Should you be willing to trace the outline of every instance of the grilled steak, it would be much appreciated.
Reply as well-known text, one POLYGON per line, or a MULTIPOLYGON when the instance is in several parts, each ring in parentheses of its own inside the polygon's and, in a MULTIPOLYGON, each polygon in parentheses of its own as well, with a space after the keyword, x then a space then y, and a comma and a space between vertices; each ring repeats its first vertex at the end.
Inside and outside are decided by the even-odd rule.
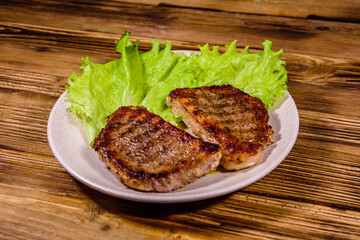
POLYGON ((182 187, 216 168, 219 164, 221 156, 221 150, 219 146, 194 137, 182 130, 175 127, 158 116, 141 107, 121 107, 109 117, 106 125, 95 140, 93 147, 98 153, 100 158, 121 181, 129 187, 144 191, 168 192, 182 187))
POLYGON ((181 116, 183 121, 190 129, 193 133, 206 141, 219 144, 223 152, 221 161, 221 165, 228 170, 237 170, 255 165, 261 158, 262 151, 269 145, 273 143, 271 126, 268 125, 269 116, 264 104, 257 98, 253 97, 230 85, 224 85, 222 86, 216 86, 193 88, 176 89, 171 92, 167 98, 167 103, 174 113, 181 116))

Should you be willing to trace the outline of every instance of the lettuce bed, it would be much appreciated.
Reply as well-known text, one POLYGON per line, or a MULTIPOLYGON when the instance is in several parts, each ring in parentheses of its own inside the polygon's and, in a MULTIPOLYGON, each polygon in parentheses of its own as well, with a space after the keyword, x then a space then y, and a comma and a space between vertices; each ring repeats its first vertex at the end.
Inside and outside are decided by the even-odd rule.
POLYGON ((160 116, 174 125, 180 127, 181 118, 173 114, 166 104, 166 97, 173 89, 180 88, 230 84, 253 96, 258 97, 265 105, 268 110, 273 106, 274 98, 281 98, 286 90, 287 74, 285 67, 285 62, 278 58, 283 51, 274 52, 270 41, 263 42, 264 50, 258 53, 250 53, 247 46, 242 52, 238 52, 234 40, 222 55, 219 51, 219 47, 215 46, 211 51, 208 44, 200 47, 201 55, 194 55, 176 54, 171 51, 172 45, 169 40, 163 47, 158 40, 151 41, 152 50, 142 53, 138 52, 139 39, 134 43, 129 40, 130 32, 126 32, 117 43, 115 50, 122 55, 119 59, 103 64, 92 63, 89 58, 82 58, 81 74, 74 73, 69 77, 67 86, 68 96, 67 100, 72 103, 69 110, 79 115, 82 119, 85 128, 88 141, 90 146, 106 123, 106 118, 121 106, 144 106, 150 111, 160 116))

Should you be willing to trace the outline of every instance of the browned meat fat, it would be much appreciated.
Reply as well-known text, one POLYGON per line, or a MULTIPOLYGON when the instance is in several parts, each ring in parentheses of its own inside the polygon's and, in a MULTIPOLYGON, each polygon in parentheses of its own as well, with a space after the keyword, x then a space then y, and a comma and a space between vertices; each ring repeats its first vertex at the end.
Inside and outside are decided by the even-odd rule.
POLYGON ((167 98, 167 104, 175 114, 182 116, 183 121, 190 129, 193 133, 206 141, 219 144, 223 152, 221 163, 224 168, 230 170, 236 170, 252 166, 260 160, 262 151, 269 145, 273 143, 271 126, 268 125, 269 115, 263 103, 257 98, 253 97, 230 85, 224 85, 222 86, 216 86, 193 88, 176 89, 171 92, 167 98))
POLYGON ((182 130, 178 129, 158 116, 141 107, 121 107, 109 117, 106 125, 95 140, 93 147, 98 153, 100 158, 121 181, 126 185, 132 188, 145 191, 168 192, 182 187, 216 168, 219 164, 221 156, 221 151, 219 146, 194 137, 182 130))

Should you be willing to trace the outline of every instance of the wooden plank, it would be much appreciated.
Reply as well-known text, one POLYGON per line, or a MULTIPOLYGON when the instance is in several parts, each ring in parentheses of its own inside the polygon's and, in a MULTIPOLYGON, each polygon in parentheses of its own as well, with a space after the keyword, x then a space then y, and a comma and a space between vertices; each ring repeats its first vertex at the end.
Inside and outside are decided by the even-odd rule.
POLYGON ((313 204, 254 195, 240 192, 211 201, 205 201, 186 204, 164 205, 133 203, 113 198, 90 190, 86 190, 86 199, 79 199, 65 196, 61 197, 51 195, 31 189, 15 187, 11 188, 0 184, 1 193, 0 198, 1 207, 0 214, 3 223, 0 228, 0 233, 13 232, 13 236, 35 239, 43 239, 51 236, 55 239, 98 239, 101 235, 101 239, 110 239, 120 235, 125 239, 144 239, 148 238, 167 239, 228 239, 236 237, 250 237, 256 239, 270 238, 285 239, 303 238, 322 239, 332 237, 338 239, 355 239, 359 236, 359 213, 351 210, 337 211, 330 207, 313 204), (74 224, 78 228, 73 228, 74 224))
MULTIPOLYGON (((81 57, 89 56, 95 62, 103 63, 120 57, 113 50, 113 42, 108 39, 90 37, 81 46, 80 42, 85 38, 80 36, 73 36, 71 42, 67 42, 68 38, 64 35, 47 33, 47 37, 43 39, 41 45, 37 42, 32 41, 28 38, 31 34, 41 38, 43 32, 39 31, 29 34, 25 34, 24 37, 12 39, 13 41, 5 41, 0 47, 0 67, 2 68, 1 79, 2 87, 11 89, 14 88, 23 89, 31 87, 38 92, 44 93, 49 92, 58 96, 63 90, 62 86, 66 83, 68 77, 72 71, 79 71, 80 61, 81 57), (104 46, 101 54, 98 54, 92 50, 94 45, 99 46, 104 46), (44 86, 45 81, 50 81, 57 84, 51 86, 44 86), (27 75, 22 76, 21 70, 25 71, 27 75), (54 87, 61 87, 53 93, 54 87), (39 49, 47 49, 46 51, 42 50, 39 53, 39 49), (23 81, 28 83, 24 85, 23 81)), ((358 116, 358 104, 344 104, 339 100, 345 92, 354 103, 358 103, 359 99, 356 97, 358 93, 360 76, 358 69, 359 65, 357 61, 337 58, 320 57, 312 55, 298 54, 291 54, 286 52, 280 57, 286 61, 290 80, 289 84, 291 92, 294 96, 297 103, 300 108, 304 108, 315 101, 319 101, 318 104, 313 104, 313 107, 321 111, 337 113, 342 112, 349 114, 355 117, 358 116), (335 104, 333 108, 329 108, 323 103, 330 102, 335 104), (313 86, 318 86, 318 90, 322 89, 322 93, 312 91, 313 86), (333 94, 328 94, 326 89, 335 87, 333 94)), ((149 39, 145 39, 141 47, 144 51, 149 49, 149 39)), ((175 48, 184 47, 187 45, 180 42, 175 42, 175 48)), ((191 48, 189 43, 186 48, 191 48)))
MULTIPOLYGON (((139 38, 169 40, 183 42, 179 47, 183 47, 191 44, 193 48, 198 44, 223 45, 228 44, 235 39, 239 40, 239 46, 243 47, 249 45, 256 49, 262 49, 261 43, 266 39, 273 41, 275 49, 283 48, 285 52, 323 56, 328 56, 358 60, 360 59, 358 44, 359 34, 359 25, 352 23, 341 23, 330 21, 304 20, 289 18, 240 14, 227 12, 214 12, 181 8, 178 9, 164 6, 153 6, 118 3, 112 2, 109 6, 102 2, 95 5, 78 2, 74 3, 34 1, 34 5, 27 5, 27 1, 14 4, 0 4, 1 35, 5 44, 16 39, 25 39, 29 41, 34 41, 34 31, 41 33, 40 39, 36 40, 39 49, 46 49, 46 44, 42 46, 43 38, 49 42, 56 40, 59 34, 65 35, 68 37, 66 42, 72 43, 75 48, 83 47, 103 50, 105 46, 91 45, 85 46, 88 42, 86 38, 95 36, 107 39, 108 43, 112 42, 117 39, 126 31, 132 32, 132 38, 139 38), (74 35, 81 36, 84 42, 74 42, 70 36, 74 35), (43 23, 41 27, 37 27, 39 22, 43 23), (78 13, 75 19, 74 12, 78 13)), ((59 46, 67 43, 61 42, 59 46)))
POLYGON ((57 98, 55 98, 44 95, 37 95, 30 92, 22 92, 7 90, 1 90, 0 97, 0 127, 3 131, 0 131, 0 146, 3 148, 7 148, 30 152, 39 153, 45 155, 52 155, 47 140, 46 126, 48 117, 51 109, 57 98))
MULTIPOLYGON (((21 71, 20 69, 0 68, 0 88, 6 89, 20 91, 32 92, 33 93, 55 97, 59 97, 63 93, 65 84, 66 84, 68 78, 64 76, 54 75, 48 75, 44 73, 40 73, 42 68, 37 66, 37 68, 33 68, 32 71, 21 71), (39 72, 33 72, 37 70, 39 72)), ((24 66, 27 63, 23 62, 24 66)))
MULTIPOLYGON (((98 63, 103 63, 117 59, 121 56, 113 51, 113 43, 107 45, 107 47, 103 50, 109 53, 99 54, 92 52, 91 47, 85 48, 89 44, 84 44, 84 49, 75 53, 74 47, 72 42, 59 47, 57 44, 67 40, 65 37, 58 36, 58 41, 43 41, 43 48, 47 48, 47 51, 38 52, 39 44, 22 39, 18 39, 8 44, 4 47, 0 46, 2 55, 5 57, 0 59, 0 80, 3 88, 16 89, 30 91, 30 87, 35 92, 43 94, 51 93, 57 96, 61 93, 66 82, 72 71, 81 72, 79 69, 82 57, 90 56, 91 60, 98 63), (20 50, 22 45, 27 47, 20 50), (21 54, 21 58, 17 57, 21 54)), ((356 94, 359 87, 360 73, 358 61, 338 58, 319 57, 315 55, 293 54, 285 52, 280 58, 287 62, 286 68, 288 72, 289 84, 298 84, 299 88, 310 89, 314 86, 325 89, 332 87, 336 89, 344 88, 350 94, 356 94)), ((149 39, 145 39, 140 50, 150 50, 149 39)), ((105 44, 107 40, 90 38, 88 41, 97 41, 104 40, 101 44, 105 44)), ((79 41, 79 38, 74 36, 72 41, 79 41)), ((354 102, 359 100, 354 97, 354 102)), ((242 51, 241 46, 238 51, 242 51)), ((177 44, 174 48, 178 48, 177 44)))
POLYGON ((121 2, 128 2, 155 5, 165 5, 182 7, 226 11, 253 14, 270 15, 291 17, 304 18, 327 18, 345 21, 360 21, 359 10, 360 12, 360 5, 358 1, 351 0, 339 1, 340 0, 332 1, 329 0, 325 1, 319 1, 305 0, 301 1, 297 0, 288 1, 284 0, 261 1, 251 0, 244 1, 230 0, 224 0, 220 1, 212 0, 174 0, 170 1, 158 0, 122 0, 121 2))
MULTIPOLYGON (((0 209, 1 217, 0 233, 7 234, 11 232, 13 237, 17 239, 98 239, 113 239, 121 236, 125 239, 145 239, 156 238, 162 235, 162 240, 172 236, 168 229, 153 229, 149 226, 145 227, 143 223, 129 220, 125 217, 113 213, 100 206, 89 198, 88 201, 80 201, 74 198, 60 197, 55 197, 29 189, 21 189, 17 191, 1 186, 0 201, 3 207, 0 209)), ((117 202, 115 198, 113 201, 117 202)))

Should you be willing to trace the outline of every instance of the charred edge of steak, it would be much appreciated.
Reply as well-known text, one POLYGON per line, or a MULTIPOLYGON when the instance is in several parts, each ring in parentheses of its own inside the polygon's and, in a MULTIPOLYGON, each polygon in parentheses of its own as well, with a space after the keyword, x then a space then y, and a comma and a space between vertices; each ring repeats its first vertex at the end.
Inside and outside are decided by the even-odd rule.
MULTIPOLYGON (((195 88, 182 88, 180 89, 176 89, 172 90, 169 94, 170 97, 173 98, 177 99, 184 98, 192 97, 192 94, 194 93, 190 92, 195 88), (187 91, 188 90, 189 90, 191 91, 187 91)), ((201 87, 197 88, 197 89, 208 90, 206 91, 220 90, 235 89, 233 86, 228 84, 229 85, 216 85, 201 87)), ((244 93, 240 91, 241 90, 238 90, 242 93, 244 93)), ((244 94, 246 94, 245 92, 244 94)))

